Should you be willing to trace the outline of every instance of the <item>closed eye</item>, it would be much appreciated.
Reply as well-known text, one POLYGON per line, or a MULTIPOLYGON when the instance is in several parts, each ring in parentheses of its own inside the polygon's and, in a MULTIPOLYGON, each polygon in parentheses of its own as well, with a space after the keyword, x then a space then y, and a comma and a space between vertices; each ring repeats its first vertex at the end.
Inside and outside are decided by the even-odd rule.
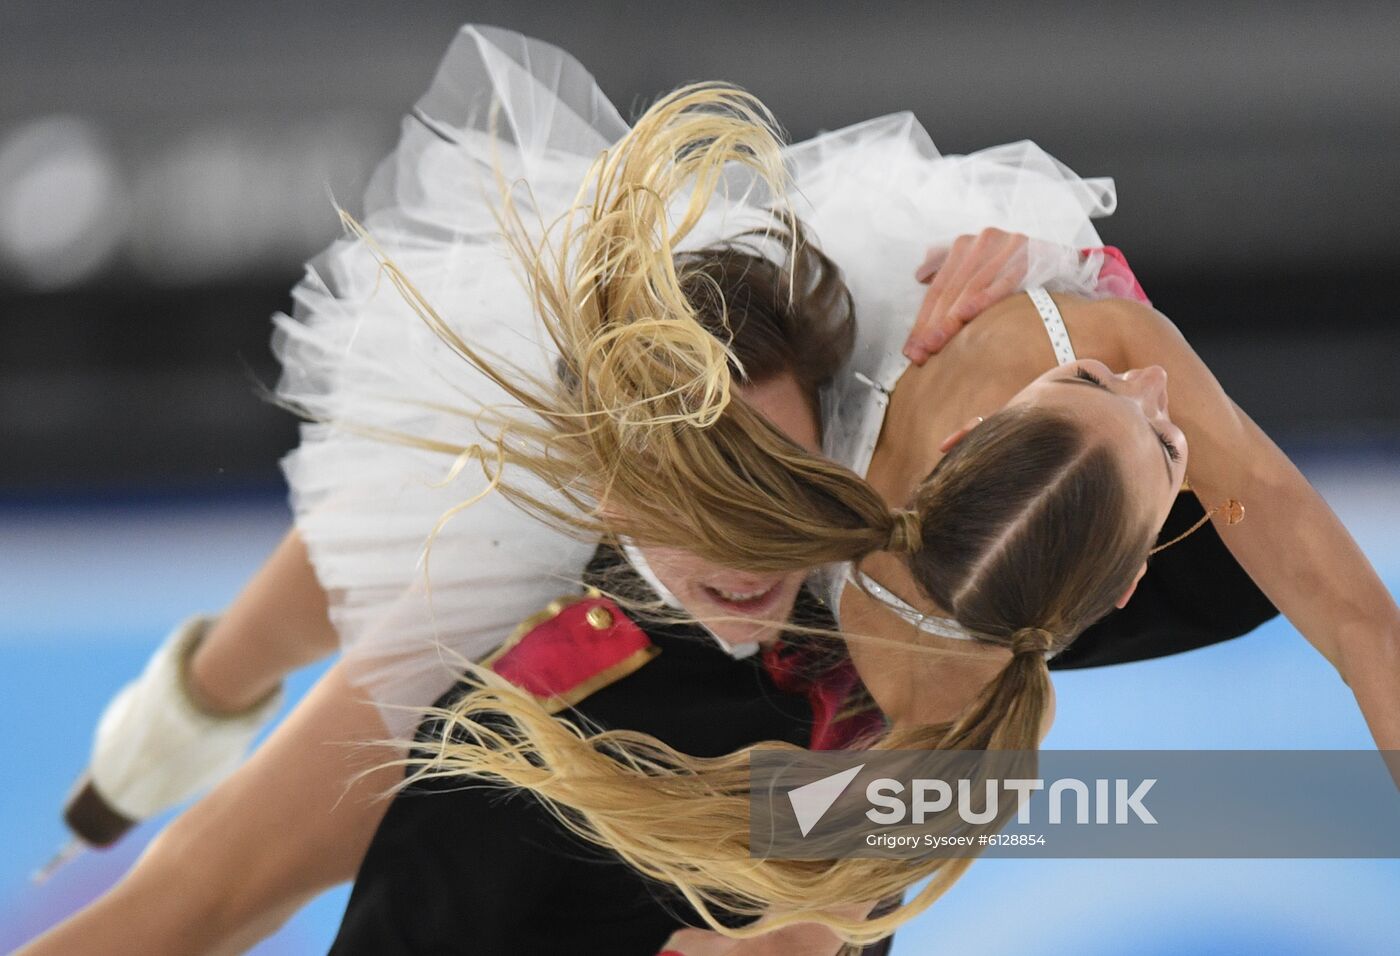
POLYGON ((1108 389, 1101 378, 1084 368, 1076 366, 1075 377, 1082 380, 1087 381, 1101 388, 1108 389))
POLYGON ((1163 446, 1172 462, 1179 462, 1181 458, 1180 452, 1176 445, 1160 432, 1156 432, 1159 440, 1163 446))
MULTIPOLYGON (((1152 430, 1162 447, 1169 461, 1168 468, 1168 478, 1170 483, 1174 481, 1171 470, 1170 463, 1175 463, 1181 460, 1180 450, 1165 435, 1153 428, 1152 430)), ((1059 381, 1082 382, 1109 392, 1112 392, 1101 378, 1082 366, 1076 366, 1073 379, 1063 379, 1059 381)))

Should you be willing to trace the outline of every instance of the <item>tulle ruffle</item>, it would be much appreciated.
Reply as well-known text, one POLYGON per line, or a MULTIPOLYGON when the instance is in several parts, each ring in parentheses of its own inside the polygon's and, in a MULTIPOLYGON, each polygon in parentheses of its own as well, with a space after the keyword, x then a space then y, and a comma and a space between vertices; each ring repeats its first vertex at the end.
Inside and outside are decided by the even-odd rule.
MULTIPOLYGON (((498 495, 487 495, 444 526, 425 555, 428 536, 451 508, 487 489, 487 478, 471 464, 449 483, 450 456, 383 441, 333 424, 306 424, 300 446, 283 460, 295 519, 329 603, 351 678, 374 697, 392 734, 411 733, 421 710, 454 684, 463 658, 478 658, 499 644, 521 620, 575 586, 593 547, 528 518, 498 495)), ((553 369, 520 276, 496 224, 496 173, 530 183, 530 195, 521 197, 524 215, 546 220, 568 209, 591 162, 628 128, 579 64, 560 50, 506 31, 467 27, 457 36, 427 93, 404 121, 400 144, 378 169, 367 191, 361 220, 375 241, 464 340, 530 375, 550 375, 553 369)), ((277 394, 323 420, 462 445, 483 440, 472 414, 486 406, 509 406, 507 395, 444 345, 380 273, 376 256, 363 240, 345 238, 313 261, 295 291, 293 313, 275 318, 274 349, 284 367, 277 394)))
MULTIPOLYGON (((593 546, 538 523, 494 494, 463 510, 435 536, 426 577, 421 557, 429 534, 449 509, 486 488, 478 468, 446 483, 448 456, 377 440, 334 425, 307 424, 299 447, 283 461, 298 526, 329 599, 352 678, 378 701, 391 732, 403 735, 416 724, 418 712, 455 682, 463 658, 478 658, 577 580, 593 546)), ((532 375, 549 375, 554 367, 510 252, 498 233, 496 172, 530 187, 516 192, 529 216, 545 224, 567 211, 596 156, 624 135, 628 127, 579 63, 555 47, 502 30, 469 26, 458 33, 430 89, 404 123, 400 145, 378 170, 367 193, 362 221, 379 244, 462 339, 532 375)), ((1027 283, 1094 295, 1101 262, 1074 250, 1102 245, 1089 219, 1113 211, 1112 182, 1081 179, 1029 141, 961 157, 941 157, 912 114, 897 114, 817 137, 785 151, 794 178, 790 200, 823 249, 842 267, 855 299, 859 329, 856 355, 824 400, 827 452, 843 463, 859 466, 860 448, 878 433, 880 414, 858 377, 892 384, 904 366, 899 350, 923 292, 911 277, 926 249, 992 225, 1034 237, 1027 283)), ((481 440, 472 413, 508 401, 503 392, 448 349, 380 275, 376 258, 364 240, 339 241, 309 265, 290 316, 277 316, 274 347, 285 368, 277 393, 321 418, 461 444, 481 440)), ((760 196, 739 180, 686 244, 703 245, 761 221, 760 196)))

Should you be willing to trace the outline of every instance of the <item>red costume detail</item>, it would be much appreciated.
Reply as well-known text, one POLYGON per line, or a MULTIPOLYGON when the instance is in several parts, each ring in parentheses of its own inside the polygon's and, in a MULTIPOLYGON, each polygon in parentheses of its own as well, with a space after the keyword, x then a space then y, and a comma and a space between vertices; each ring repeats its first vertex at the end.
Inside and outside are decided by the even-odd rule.
POLYGON ((588 597, 547 613, 546 618, 528 629, 486 661, 488 667, 518 687, 551 704, 554 712, 575 704, 597 690, 636 670, 659 652, 644 631, 607 598, 588 597))
MULTIPOLYGON (((553 714, 575 705, 594 692, 639 669, 659 651, 644 631, 613 602, 603 597, 586 597, 561 608, 555 606, 523 624, 517 635, 483 663, 499 675, 539 699, 553 714)), ((815 750, 840 749, 879 732, 884 726, 883 716, 873 705, 854 711, 844 711, 861 684, 858 673, 848 657, 833 666, 819 659, 813 651, 781 642, 763 650, 762 663, 779 689, 787 693, 805 693, 814 714, 810 746, 815 750)))
POLYGON ((1124 255, 1117 247, 1107 246, 1098 249, 1084 249, 1081 253, 1086 254, 1096 251, 1102 252, 1104 256, 1098 278, 1100 287, 1108 283, 1113 294, 1150 306, 1151 302, 1129 266, 1124 255))
POLYGON ((883 730, 885 725, 883 716, 873 704, 853 712, 842 712, 860 685, 859 673, 848 657, 821 670, 821 663, 813 653, 803 648, 781 643, 763 649, 763 664, 779 689, 791 693, 806 693, 813 712, 813 726, 810 747, 814 750, 830 750, 846 748, 883 730))

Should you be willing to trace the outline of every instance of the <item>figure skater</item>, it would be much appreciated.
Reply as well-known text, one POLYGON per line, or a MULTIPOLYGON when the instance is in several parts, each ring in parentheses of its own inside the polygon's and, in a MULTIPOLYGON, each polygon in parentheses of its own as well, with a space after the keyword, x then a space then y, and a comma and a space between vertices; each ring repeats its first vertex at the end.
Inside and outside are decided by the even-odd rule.
MULTIPOLYGON (((1237 524, 1248 501, 1252 519, 1225 533, 1229 551, 1346 678, 1382 747, 1396 741, 1395 604, 1338 521, 1283 454, 1234 406, 1168 320, 1144 305, 1119 299, 1093 302, 1035 287, 984 314, 937 359, 911 371, 888 325, 858 347, 850 373, 865 389, 836 388, 850 402, 828 420, 828 450, 847 467, 806 455, 715 385, 717 367, 676 379, 701 350, 684 344, 666 360, 632 312, 595 312, 579 306, 578 292, 541 278, 540 299, 553 303, 549 328, 566 355, 587 356, 604 340, 620 368, 658 364, 665 374, 585 407, 645 409, 645 416, 610 417, 516 458, 549 486, 607 488, 609 531, 654 544, 676 542, 758 572, 839 562, 830 592, 861 674, 892 726, 876 746, 1032 750, 1042 736, 1051 697, 1046 661, 1066 651, 1091 624, 1130 601, 1152 550, 1184 487, 1211 506, 1196 523, 1237 524), (959 680, 918 665, 933 646, 950 653, 975 646, 959 680), (1167 375, 1178 384, 1175 416, 1167 415, 1167 375), (682 499, 696 506, 679 513, 660 504, 682 499), (1300 521, 1310 530, 1306 548, 1295 537, 1300 521), (1196 449, 1187 483, 1188 442, 1196 449)), ((719 930, 712 906, 770 915, 770 927, 815 919, 855 942, 870 941, 927 906, 969 861, 756 861, 728 834, 745 831, 744 750, 720 761, 699 761, 647 740, 581 739, 520 696, 489 689, 460 701, 445 718, 467 741, 444 740, 441 750, 454 772, 528 789, 648 876, 681 887, 719 930), (931 875, 936 877, 906 903, 875 919, 854 919, 840 912, 856 898, 884 899, 931 875), (483 744, 482 712, 512 720, 510 744, 483 744), (641 772, 612 773, 619 762, 641 772)), ((881 242, 888 222, 913 217, 900 174, 912 156, 895 147, 860 180, 839 180, 868 224, 822 214, 840 206, 798 175, 817 231, 849 243, 850 261, 884 261, 895 249, 881 242)), ((675 136, 657 154, 684 156, 727 149, 736 163, 764 153, 752 140, 675 136)), ((578 258, 587 275, 618 240, 605 218, 578 258)), ((884 285, 862 287, 856 271, 850 279, 859 315, 879 314, 884 285)), ((519 399, 546 419, 569 420, 549 397, 521 389, 519 399)), ((648 274, 648 292, 661 301, 668 296, 664 267, 648 274)), ((583 509, 573 525, 594 529, 600 511, 583 509)), ((690 95, 712 103, 734 93, 699 90, 690 95)), ((462 347, 459 353, 479 369, 491 363, 462 347)))
MULTIPOLYGON (((1102 270, 1102 265, 1103 261, 1101 257, 1098 262, 1093 261, 1093 257, 1092 255, 1084 259, 1086 260, 1082 263, 1075 263, 1076 266, 1083 266, 1086 275, 1091 272, 1094 273, 1095 278, 1097 278, 1097 273, 1102 270)), ((305 564, 304 560, 298 561, 299 556, 296 552, 296 548, 297 546, 295 540, 290 542, 285 550, 291 553, 291 558, 288 563, 294 566, 299 564, 303 565, 305 564)), ((333 600, 344 600, 344 596, 339 589, 332 591, 333 600)), ((415 192, 412 188, 407 190, 403 190, 399 195, 408 195, 411 199, 415 196, 415 192)), ((375 226, 374 222, 370 222, 371 228, 375 229, 375 234, 378 235, 379 231, 375 226)), ((377 353, 371 348, 369 354, 373 357, 379 357, 377 353)), ((1027 267, 1026 272, 1028 274, 1034 274, 1035 269, 1027 267)), ((303 602, 301 606, 314 606, 312 602, 303 602)), ((442 226, 440 221, 435 222, 431 222, 430 225, 437 226, 442 226)), ((550 575, 546 574, 540 577, 545 580, 550 580, 550 575)), ((376 369, 375 372, 380 374, 384 373, 384 369, 376 369)), ((478 42, 480 37, 480 33, 475 35, 476 39, 472 42, 478 42)), ((429 100, 425 100, 425 104, 432 102, 432 94, 430 94, 429 100)), ((400 261, 401 257, 396 252, 395 257, 396 261, 400 261)), ((425 155, 432 152, 429 148, 424 150, 425 155)), ((584 102, 589 102, 589 97, 583 97, 582 100, 584 102)), ((931 164, 936 166, 940 164, 930 159, 931 164)), ((421 711, 421 703, 424 698, 419 698, 419 708, 421 711)), ((441 513, 439 512, 430 516, 435 520, 437 515, 441 513)), ((216 646, 214 642, 211 641, 209 645, 210 648, 216 646)), ((436 574, 434 577, 434 586, 436 590, 436 574)), ((1152 576, 1150 573, 1147 580, 1152 580, 1152 576)), ((1082 639, 1079 643, 1081 646, 1085 643, 1082 639)), ((343 681, 343 675, 337 675, 342 681, 343 681)), ((471 514, 470 509, 463 514, 471 514)), ((198 661, 200 657, 195 657, 194 661, 198 661)), ((217 668, 211 668, 211 671, 217 671, 217 668)), ((917 147, 917 137, 915 137, 915 144, 917 147)), ((1074 182, 1066 181, 1072 186, 1074 182)), ((509 63, 509 58, 507 58, 504 62, 509 63)), ((314 619, 315 615, 313 613, 310 617, 314 619)), ((1203 534, 1201 539, 1205 539, 1205 535, 1203 534)), ((392 587, 385 589, 391 591, 392 587)), ((429 125, 425 120, 424 125, 429 125)), ((389 392, 385 392, 382 394, 390 394, 389 392)), ((904 255, 907 257, 907 250, 904 255)), ((1072 242, 1067 244, 1072 246, 1072 242)), ((308 628, 308 632, 313 629, 308 628)), ((362 248, 359 252, 363 253, 362 248)), ((596 106, 596 97, 594 100, 596 106)), ((972 165, 970 162, 966 165, 972 165)), ((828 143, 829 144, 825 144, 829 146, 832 144, 828 143)), ((518 68, 518 60, 516 65, 518 68)), ((1263 612, 1263 613, 1267 614, 1267 611, 1263 612)), ((435 556, 435 560, 437 560, 436 555, 435 556)), ((432 115, 430 114, 423 114, 426 115, 432 115)), ((545 177, 547 181, 548 177, 545 177)), ((1094 243, 1090 243, 1091 246, 1094 243)), ((314 644, 316 642, 310 642, 314 644)), ((372 734, 367 736, 373 736, 372 734)), ((448 527, 451 528, 450 524, 448 527)), ((738 593, 736 592, 730 592, 733 593, 738 593)), ((441 158, 440 156, 436 158, 441 158)), ((926 159, 929 157, 925 157, 926 159)), ((319 565, 318 570, 319 572, 319 565)), ((342 688, 343 690, 343 683, 342 688)))

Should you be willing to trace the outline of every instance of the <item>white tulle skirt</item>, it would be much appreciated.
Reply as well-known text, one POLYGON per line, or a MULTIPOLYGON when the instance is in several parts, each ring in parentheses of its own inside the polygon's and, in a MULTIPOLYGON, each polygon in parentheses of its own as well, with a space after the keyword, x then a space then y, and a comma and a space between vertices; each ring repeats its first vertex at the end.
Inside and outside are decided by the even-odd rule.
MULTIPOLYGON (((490 493, 442 526, 425 558, 425 544, 445 513, 487 487, 480 470, 470 466, 447 482, 452 456, 372 438, 332 424, 305 424, 300 446, 283 460, 296 522, 325 590, 351 679, 374 697, 392 734, 410 734, 424 708, 454 683, 462 660, 483 656, 508 636, 519 621, 575 587, 594 545, 542 524, 490 493)), ((555 364, 495 218, 496 171, 527 184, 537 220, 548 223, 569 209, 593 160, 628 131, 627 125, 580 64, 561 50, 507 31, 467 26, 456 37, 429 90, 404 122, 402 139, 369 186, 361 218, 376 242, 462 339, 530 375, 550 375, 555 364)), ((1099 263, 1072 250, 1100 245, 1089 218, 1112 211, 1112 182, 1081 179, 1029 142, 962 157, 941 157, 912 115, 899 113, 789 147, 794 206, 824 250, 842 267, 855 298, 859 330, 856 356, 825 404, 832 435, 860 428, 859 417, 840 417, 840 393, 855 370, 870 375, 899 365, 899 348, 922 294, 912 275, 926 249, 993 225, 1036 238, 1028 282, 1092 293, 1099 263)), ((275 317, 274 348, 284 367, 277 394, 327 421, 344 421, 461 445, 481 441, 472 413, 486 406, 509 406, 507 395, 444 345, 384 278, 366 242, 347 237, 314 260, 294 292, 293 314, 275 317)), ((709 244, 754 222, 753 210, 736 202, 716 210, 687 244, 709 244)))

